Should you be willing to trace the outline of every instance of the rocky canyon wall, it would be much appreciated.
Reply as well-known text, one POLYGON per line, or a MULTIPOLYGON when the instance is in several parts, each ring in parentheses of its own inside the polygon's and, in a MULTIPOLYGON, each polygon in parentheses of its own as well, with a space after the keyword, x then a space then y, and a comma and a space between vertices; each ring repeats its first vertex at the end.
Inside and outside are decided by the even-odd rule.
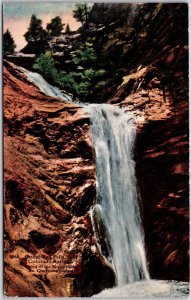
POLYGON ((136 164, 138 185, 141 197, 143 221, 145 231, 146 245, 150 273, 152 278, 183 280, 189 280, 189 132, 188 71, 188 9, 186 4, 159 4, 152 6, 151 10, 141 16, 141 9, 138 15, 142 20, 137 27, 139 31, 136 50, 134 54, 135 60, 129 63, 132 67, 131 71, 124 75, 121 84, 109 102, 124 107, 135 114, 139 121, 135 158, 136 164))
POLYGON ((23 73, 13 65, 4 61, 4 202, 4 241, 5 255, 4 259, 5 291, 6 296, 87 296, 97 293, 104 288, 114 285, 114 276, 112 271, 103 261, 98 252, 92 230, 89 213, 89 209, 95 201, 95 161, 89 129, 89 118, 82 108, 44 95, 34 86, 27 81, 23 73), (54 255, 61 262, 48 264, 48 260, 54 255), (55 270, 45 269, 55 264, 55 270))
POLYGON ((145 235, 146 247, 150 273, 152 278, 183 280, 189 280, 189 128, 188 97, 187 74, 183 74, 180 70, 175 73, 175 81, 171 81, 170 85, 166 83, 161 84, 159 68, 151 64, 149 67, 131 74, 124 85, 119 88, 118 97, 125 99, 118 103, 121 107, 125 107, 128 111, 132 111, 138 119, 138 129, 135 155, 136 167, 136 171, 140 196, 140 203, 142 206, 142 213, 145 235), (185 76, 185 81, 180 89, 181 76, 185 76))

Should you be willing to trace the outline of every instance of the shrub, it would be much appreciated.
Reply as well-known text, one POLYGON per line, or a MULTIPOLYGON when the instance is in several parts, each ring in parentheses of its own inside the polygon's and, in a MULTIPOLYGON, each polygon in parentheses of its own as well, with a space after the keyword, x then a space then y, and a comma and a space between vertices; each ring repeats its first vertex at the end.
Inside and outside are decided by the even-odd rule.
POLYGON ((56 68, 56 64, 52 56, 50 51, 48 51, 44 54, 42 54, 37 58, 35 63, 33 67, 36 71, 43 75, 47 80, 50 80, 54 82, 58 82, 56 81, 59 80, 59 76, 58 72, 56 68))

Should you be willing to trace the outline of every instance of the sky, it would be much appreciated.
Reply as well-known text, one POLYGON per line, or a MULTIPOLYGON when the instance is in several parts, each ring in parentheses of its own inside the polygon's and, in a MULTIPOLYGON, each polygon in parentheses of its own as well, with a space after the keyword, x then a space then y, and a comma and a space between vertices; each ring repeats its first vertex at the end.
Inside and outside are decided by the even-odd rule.
POLYGON ((75 3, 48 3, 42 2, 44 3, 26 2, 27 3, 21 2, 15 2, 17 3, 11 2, 3 2, 3 29, 4 33, 7 29, 9 29, 14 39, 16 46, 17 46, 16 51, 20 50, 27 44, 23 36, 27 30, 29 26, 31 16, 34 14, 43 21, 42 24, 43 27, 46 28, 46 24, 52 20, 55 16, 60 16, 64 24, 68 23, 72 31, 78 29, 81 24, 74 19, 72 15, 72 12, 75 7, 75 3))

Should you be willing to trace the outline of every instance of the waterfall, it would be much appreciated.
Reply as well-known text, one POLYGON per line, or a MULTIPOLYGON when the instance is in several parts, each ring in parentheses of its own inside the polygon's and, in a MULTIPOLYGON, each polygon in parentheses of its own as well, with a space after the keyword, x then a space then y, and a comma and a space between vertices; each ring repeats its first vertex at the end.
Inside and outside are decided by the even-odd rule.
MULTIPOLYGON (((78 103, 90 114, 91 126, 91 132, 96 154, 97 198, 97 202, 90 212, 92 224, 100 253, 113 268, 116 274, 117 287, 110 289, 106 289, 95 297, 181 297, 189 295, 189 283, 185 282, 150 280, 147 268, 144 246, 143 232, 141 222, 136 184, 135 169, 135 163, 133 159, 133 155, 134 143, 136 135, 136 129, 133 116, 123 110, 111 105, 103 104, 86 104, 78 103)), ((52 86, 44 80, 42 76, 37 73, 31 72, 23 68, 20 68, 28 78, 28 80, 38 87, 42 92, 49 96, 57 97, 68 102, 72 102, 71 97, 61 91, 56 87, 52 86)))
POLYGON ((29 82, 31 82, 38 87, 40 91, 47 95, 51 97, 56 97, 69 102, 72 102, 72 98, 67 94, 62 92, 59 88, 50 84, 39 74, 38 73, 29 71, 22 67, 19 67, 20 70, 25 73, 29 82))
MULTIPOLYGON (((122 285, 144 279, 149 279, 149 274, 147 268, 140 214, 137 198, 137 190, 135 172, 135 163, 133 159, 133 152, 136 133, 136 128, 132 116, 122 110, 111 105, 103 104, 97 104, 93 105, 88 105, 88 110, 90 114, 92 136, 96 154, 97 197, 97 204, 92 210, 92 217, 101 219, 105 228, 105 236, 108 247, 106 256, 108 260, 112 265, 115 271, 117 280, 117 285, 122 285)), ((96 228, 96 221, 93 222, 95 235, 100 237, 99 228, 96 228)), ((102 249, 100 240, 98 240, 99 248, 102 249)))
MULTIPOLYGON (((144 246, 139 207, 137 199, 137 192, 135 172, 135 163, 133 159, 133 152, 136 133, 136 129, 133 116, 122 109, 106 104, 81 104, 90 115, 92 137, 95 149, 96 155, 97 197, 97 203, 91 210, 92 223, 100 252, 112 266, 116 274, 117 285, 123 285, 129 282, 130 283, 144 279, 149 279, 149 274, 147 268, 144 246)), ((62 93, 58 88, 52 86, 43 79, 41 75, 26 70, 22 67, 22 71, 27 75, 29 81, 34 83, 38 88, 48 96, 52 96, 71 101, 66 94, 62 93)))

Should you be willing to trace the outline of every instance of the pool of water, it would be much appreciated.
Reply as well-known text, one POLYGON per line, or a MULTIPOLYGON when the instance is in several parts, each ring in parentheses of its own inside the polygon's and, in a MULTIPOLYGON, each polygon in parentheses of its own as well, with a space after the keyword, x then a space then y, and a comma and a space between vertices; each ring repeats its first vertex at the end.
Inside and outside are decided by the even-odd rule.
POLYGON ((148 297, 182 297, 189 296, 189 286, 190 286, 188 282, 167 281, 159 280, 149 280, 147 281, 141 281, 133 283, 104 290, 98 294, 93 296, 94 297, 148 297))

